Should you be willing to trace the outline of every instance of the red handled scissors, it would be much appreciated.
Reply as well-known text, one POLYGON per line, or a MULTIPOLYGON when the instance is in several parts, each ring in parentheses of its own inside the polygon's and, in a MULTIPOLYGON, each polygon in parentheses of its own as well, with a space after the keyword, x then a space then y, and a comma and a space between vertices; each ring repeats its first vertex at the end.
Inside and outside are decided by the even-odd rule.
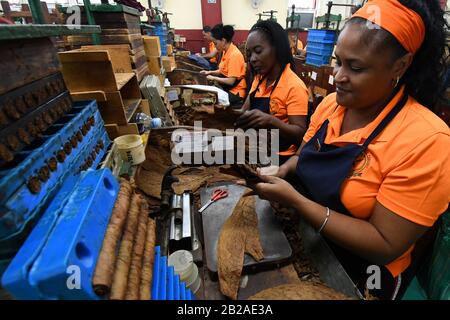
POLYGON ((200 208, 199 213, 201 213, 210 205, 214 202, 218 201, 219 199, 226 198, 228 195, 228 191, 223 189, 215 189, 213 192, 211 199, 202 207, 200 208))

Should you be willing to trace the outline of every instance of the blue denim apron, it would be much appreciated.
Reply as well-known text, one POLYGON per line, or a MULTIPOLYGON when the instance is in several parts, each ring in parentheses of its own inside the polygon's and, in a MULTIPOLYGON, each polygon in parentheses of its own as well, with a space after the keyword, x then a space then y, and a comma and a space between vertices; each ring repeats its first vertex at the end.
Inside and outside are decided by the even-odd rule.
MULTIPOLYGON (((405 93, 396 105, 374 130, 362 145, 352 144, 340 147, 325 143, 325 139, 329 122, 328 119, 324 122, 319 130, 304 146, 299 156, 296 172, 300 182, 300 187, 305 196, 312 200, 337 212, 351 216, 350 213, 341 201, 340 193, 343 182, 349 177, 355 161, 367 148, 372 141, 378 136, 401 110, 406 103, 408 97, 405 93)), ((368 276, 366 272, 368 266, 373 264, 328 241, 328 243, 347 272, 358 287, 364 286, 368 276)), ((383 272, 388 272, 384 276, 389 277, 390 273, 384 266, 379 266, 383 272)))
MULTIPOLYGON (((279 82, 283 73, 284 69, 283 69, 278 76, 270 93, 268 97, 255 97, 256 93, 259 89, 260 84, 265 80, 265 77, 260 79, 256 88, 250 95, 250 110, 257 109, 267 114, 271 114, 270 109, 270 105, 271 97, 279 82)), ((286 151, 292 144, 284 139, 280 139, 279 144, 279 151, 286 151)))

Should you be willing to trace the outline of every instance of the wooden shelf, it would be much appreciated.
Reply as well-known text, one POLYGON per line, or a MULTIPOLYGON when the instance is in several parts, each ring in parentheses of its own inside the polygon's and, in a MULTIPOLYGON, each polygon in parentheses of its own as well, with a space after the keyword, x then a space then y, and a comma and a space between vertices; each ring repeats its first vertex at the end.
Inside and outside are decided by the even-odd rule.
POLYGON ((63 35, 86 34, 100 34, 101 32, 100 26, 96 25, 71 25, 70 28, 65 25, 45 24, 43 25, 2 25, 0 28, 0 40, 26 39, 50 37, 63 35))
POLYGON ((143 99, 123 99, 124 107, 127 120, 127 122, 130 122, 133 116, 136 112, 142 100, 143 99))
POLYGON ((125 5, 118 4, 114 5, 108 4, 101 4, 97 5, 91 5, 89 9, 93 12, 122 12, 137 16, 142 16, 143 14, 136 9, 133 8, 125 5))
POLYGON ((135 73, 116 73, 114 74, 115 76, 117 85, 117 89, 120 90, 127 84, 129 80, 135 76, 135 73))

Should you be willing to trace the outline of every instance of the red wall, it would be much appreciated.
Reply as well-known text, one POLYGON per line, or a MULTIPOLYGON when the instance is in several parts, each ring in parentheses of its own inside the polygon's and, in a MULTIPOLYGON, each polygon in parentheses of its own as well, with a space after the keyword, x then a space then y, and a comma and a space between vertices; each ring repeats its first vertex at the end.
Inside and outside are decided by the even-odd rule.
MULTIPOLYGON (((188 29, 176 29, 175 32, 186 38, 185 49, 190 51, 193 53, 201 52, 202 47, 208 48, 208 44, 203 40, 202 30, 188 29)), ((235 30, 235 33, 233 41, 236 45, 238 45, 246 41, 249 31, 247 30, 235 30)), ((307 36, 307 32, 300 32, 299 39, 303 42, 304 46, 306 45, 307 41, 306 42, 307 36)))
MULTIPOLYGON (((202 22, 203 26, 209 25, 207 26, 213 27, 217 24, 221 23, 222 19, 221 0, 216 0, 216 3, 208 3, 208 0, 201 0, 202 18, 202 22)), ((204 39, 202 34, 202 30, 188 29, 176 29, 175 32, 186 38, 185 49, 195 53, 201 52, 202 47, 208 48, 208 44, 204 39)))
MULTIPOLYGON (((186 38, 186 42, 184 46, 185 49, 191 51, 192 53, 196 53, 201 52, 201 48, 204 47, 208 50, 208 44, 203 38, 202 30, 188 29, 175 29, 175 33, 181 36, 186 38)), ((233 42, 237 45, 245 41, 246 41, 248 34, 248 30, 236 30, 233 42)))
POLYGON ((209 25, 207 26, 213 27, 217 24, 222 23, 222 17, 221 0, 216 0, 216 3, 208 3, 208 0, 201 0, 202 18, 203 26, 209 25))
POLYGON ((190 51, 193 53, 197 53, 201 52, 201 48, 204 47, 208 48, 203 38, 202 30, 184 29, 185 30, 177 29, 176 28, 175 33, 181 35, 181 36, 186 38, 186 42, 184 46, 185 49, 190 51))
POLYGON ((237 45, 242 43, 246 41, 249 33, 249 30, 235 30, 235 34, 233 40, 233 42, 237 45))
MULTIPOLYGON (((216 3, 208 3, 208 0, 201 0, 202 18, 203 26, 210 25, 208 26, 212 27, 217 24, 222 22, 222 17, 221 0, 216 0, 216 3)), ((201 52, 201 48, 204 47, 208 48, 208 43, 203 39, 202 30, 186 29, 179 29, 174 32, 186 38, 185 49, 189 50, 193 53, 201 52)), ((236 45, 238 45, 246 41, 248 36, 249 30, 235 30, 235 35, 233 41, 236 45)), ((306 41, 307 33, 300 33, 300 38, 306 46, 306 41)))

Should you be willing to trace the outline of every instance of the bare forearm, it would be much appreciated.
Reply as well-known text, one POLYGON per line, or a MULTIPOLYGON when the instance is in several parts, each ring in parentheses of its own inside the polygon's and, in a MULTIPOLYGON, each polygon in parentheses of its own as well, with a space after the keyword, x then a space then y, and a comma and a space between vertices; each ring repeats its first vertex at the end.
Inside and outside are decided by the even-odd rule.
POLYGON ((217 54, 213 53, 209 53, 205 54, 200 55, 204 58, 208 59, 212 58, 217 54))
MULTIPOLYGON (((338 245, 373 263, 384 265, 390 262, 396 258, 395 250, 392 247, 384 238, 374 225, 367 221, 333 211, 332 210, 330 216, 326 225, 322 231, 323 235, 338 245)), ((297 211, 303 217, 317 230, 321 227, 325 220, 327 211, 326 208, 312 201, 307 199, 298 193, 294 205, 294 207, 297 211)))
POLYGON ((216 77, 214 80, 218 82, 220 84, 228 85, 231 86, 235 83, 236 79, 234 78, 224 78, 216 77))
POLYGON ((212 72, 211 70, 209 74, 214 76, 218 76, 222 74, 221 73, 219 70, 213 70, 212 72))
POLYGON ((302 128, 301 126, 288 123, 286 123, 277 118, 273 116, 272 123, 272 128, 276 128, 280 130, 280 139, 286 139, 293 144, 298 142, 304 134, 306 130, 306 128, 302 128))
POLYGON ((288 160, 280 167, 280 170, 285 173, 283 176, 284 177, 287 175, 295 174, 298 161, 299 157, 298 155, 294 155, 288 160))

